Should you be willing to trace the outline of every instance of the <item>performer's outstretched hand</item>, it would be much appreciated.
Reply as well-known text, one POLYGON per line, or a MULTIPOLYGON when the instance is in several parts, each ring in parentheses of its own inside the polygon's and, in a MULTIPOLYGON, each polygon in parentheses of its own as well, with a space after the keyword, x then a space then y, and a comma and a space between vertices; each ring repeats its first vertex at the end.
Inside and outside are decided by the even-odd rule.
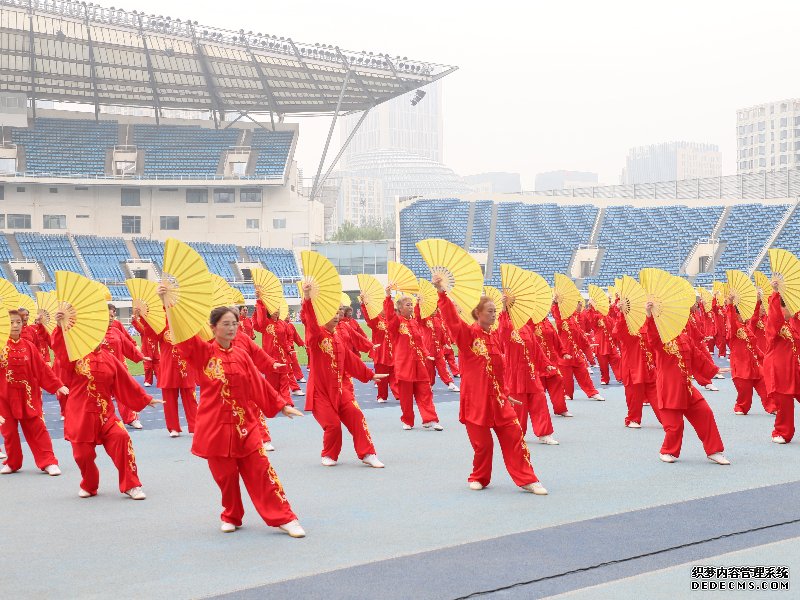
POLYGON ((303 413, 292 406, 287 405, 282 408, 282 414, 290 418, 299 417, 303 417, 304 415, 303 413))

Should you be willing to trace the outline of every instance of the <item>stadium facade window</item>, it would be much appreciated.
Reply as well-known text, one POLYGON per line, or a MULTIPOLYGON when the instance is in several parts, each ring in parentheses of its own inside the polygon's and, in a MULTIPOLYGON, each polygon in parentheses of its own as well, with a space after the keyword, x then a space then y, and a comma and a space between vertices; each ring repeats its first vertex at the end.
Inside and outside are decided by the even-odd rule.
POLYGON ((187 218, 190 219, 204 219, 206 218, 205 215, 188 215, 187 218))
POLYGON ((88 191, 89 188, 86 186, 77 186, 73 189, 75 189, 75 191, 88 191))
POLYGON ((0 229, 5 229, 6 221, 6 215, 4 214, 0 214, 0 229))
POLYGON ((12 174, 16 172, 16 158, 0 158, 0 173, 8 174, 12 174))
POLYGON ((66 229, 66 215, 43 215, 43 229, 66 229))
POLYGON ((58 192, 58 188, 49 188, 49 193, 53 194, 57 194, 58 192))
POLYGON ((286 219, 284 218, 279 218, 277 219, 273 219, 272 223, 273 227, 273 229, 285 229, 286 227, 286 219))
POLYGON ((251 230, 258 230, 260 227, 260 220, 258 219, 246 219, 246 229, 251 230))
POLYGON ((186 189, 186 203, 208 203, 208 189, 186 189))
POLYGON ((140 191, 138 188, 121 188, 121 206, 141 206, 140 191))
POLYGON ((262 191, 259 187, 254 189, 240 189, 240 202, 244 203, 249 202, 257 203, 262 201, 262 191))
POLYGON ((90 215, 86 214, 79 214, 75 215, 75 218, 80 219, 86 219, 90 218, 90 215))
POLYGON ((163 231, 174 231, 179 230, 179 216, 160 216, 160 229, 163 231))
POLYGON ((16 190, 19 193, 23 193, 27 190, 25 189, 27 188, 19 186, 21 187, 17 187, 16 190))
POLYGON ((31 229, 31 214, 7 214, 7 225, 8 229, 31 229))
POLYGON ((213 190, 213 203, 235 203, 235 190, 231 188, 221 188, 213 190))
POLYGON ((225 214, 223 215, 216 215, 216 218, 221 219, 233 219, 235 215, 229 214, 225 214))
POLYGON ((122 215, 121 230, 123 234, 141 234, 141 217, 136 215, 122 215))
POLYGON ((4 186, 0 186, 0 200, 4 200, 4 193, 5 189, 4 186))
POLYGON ((158 188, 158 191, 161 192, 170 192, 172 193, 177 192, 180 190, 177 188, 158 188))

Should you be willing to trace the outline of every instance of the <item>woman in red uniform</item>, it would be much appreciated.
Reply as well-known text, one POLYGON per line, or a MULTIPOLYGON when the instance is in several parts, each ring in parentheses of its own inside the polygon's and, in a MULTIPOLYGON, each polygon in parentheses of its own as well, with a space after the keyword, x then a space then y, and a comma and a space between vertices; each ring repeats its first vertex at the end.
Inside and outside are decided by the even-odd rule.
POLYGON ((290 388, 289 377, 289 360, 286 354, 286 331, 285 324, 279 317, 279 313, 269 314, 264 303, 259 299, 256 304, 253 322, 255 330, 262 333, 262 348, 273 360, 285 366, 269 375, 267 379, 274 389, 279 393, 286 403, 290 404, 290 394, 304 395, 303 391, 298 388, 293 393, 290 388))
POLYGON ((115 396, 132 410, 139 411, 148 405, 153 406, 164 402, 149 397, 133 378, 123 364, 100 345, 86 356, 76 361, 69 360, 62 329, 66 315, 60 311, 54 314, 58 325, 53 333, 52 346, 64 373, 63 379, 69 390, 64 426, 65 439, 72 444, 74 458, 82 474, 79 492, 81 499, 97 495, 99 484, 99 471, 95 463, 97 446, 102 444, 118 470, 120 491, 138 501, 147 498, 141 488, 132 442, 128 433, 121 421, 116 417, 111 398, 115 396))
POLYGON ((50 336, 42 323, 42 317, 37 317, 33 325, 29 325, 29 312, 25 307, 20 307, 18 311, 22 319, 23 327, 21 337, 34 344, 42 356, 45 362, 51 364, 50 345, 50 336))
POLYGON ((597 345, 595 353, 600 371, 600 385, 610 385, 610 367, 616 381, 620 381, 619 368, 619 353, 614 340, 611 334, 614 322, 614 307, 609 308, 609 315, 604 315, 597 310, 594 303, 590 301, 590 306, 584 313, 586 317, 586 326, 594 335, 594 339, 597 345))
POLYGON ((285 321, 286 328, 287 346, 289 349, 289 358, 291 362, 291 368, 298 383, 305 383, 306 379, 301 369, 295 347, 304 347, 305 343, 299 334, 294 324, 291 320, 291 316, 287 314, 285 321))
POLYGON ((540 383, 539 370, 554 371, 555 367, 548 363, 527 324, 518 330, 514 328, 503 297, 504 306, 499 319, 499 332, 506 360, 505 371, 505 383, 509 398, 518 402, 514 407, 522 429, 523 437, 527 432, 527 423, 529 418, 532 422, 534 434, 539 438, 540 443, 548 445, 556 445, 560 444, 552 435, 554 431, 548 408, 544 389, 540 383))
POLYGON ((180 395, 182 402, 189 433, 193 433, 195 429, 195 422, 197 411, 197 401, 195 393, 196 386, 195 377, 188 364, 187 359, 179 349, 172 342, 172 336, 168 321, 162 332, 156 333, 145 319, 141 318, 138 310, 134 309, 132 323, 134 328, 142 335, 148 335, 158 340, 160 351, 160 375, 157 384, 162 393, 164 405, 165 424, 170 436, 174 438, 179 437, 182 432, 179 415, 178 404, 178 396, 180 395))
POLYGON ((560 369, 562 373, 566 397, 571 400, 574 396, 574 385, 575 379, 589 399, 601 401, 605 400, 595 387, 590 377, 587 365, 587 353, 591 353, 588 342, 583 332, 577 324, 575 319, 562 320, 558 304, 554 302, 552 306, 552 313, 555 319, 560 338, 564 359, 560 365, 560 369))
MULTIPOLYGON (((127 366, 126 359, 134 363, 139 363, 143 361, 144 357, 124 327, 116 318, 116 307, 112 304, 108 304, 109 316, 109 325, 103 342, 104 348, 117 358, 122 364, 127 366)), ((116 401, 117 407, 122 422, 136 429, 143 429, 136 412, 132 411, 123 403, 116 401)))
POLYGON ((421 318, 419 298, 414 308, 414 316, 422 325, 422 329, 424 341, 427 348, 432 352, 434 360, 426 362, 430 379, 430 386, 434 387, 437 370, 441 380, 448 388, 451 392, 458 392, 459 388, 454 382, 453 378, 448 371, 445 360, 443 348, 441 346, 441 339, 437 334, 433 315, 426 318, 421 318))
POLYGON ((6 417, 5 425, 0 428, 6 446, 7 458, 0 474, 9 474, 22 469, 23 456, 18 429, 20 427, 31 450, 37 467, 54 477, 61 474, 52 446, 52 441, 45 425, 42 409, 42 388, 51 393, 59 392, 66 395, 69 391, 43 359, 37 348, 27 340, 21 338, 22 318, 18 311, 9 311, 11 326, 10 335, 5 347, 0 354, 0 406, 0 413, 6 417))
POLYGON ((562 351, 561 343, 558 333, 547 316, 542 321, 533 325, 533 332, 549 364, 556 366, 556 371, 539 370, 539 376, 542 385, 549 395, 554 414, 564 417, 573 417, 567 407, 565 399, 564 381, 560 369, 571 357, 562 351))
POLYGON ((695 430, 709 459, 717 464, 726 465, 731 464, 722 454, 724 447, 711 409, 704 398, 691 382, 693 373, 698 372, 710 378, 719 371, 729 371, 729 369, 720 369, 704 354, 700 352, 685 333, 666 343, 662 342, 652 314, 654 303, 649 300, 645 306, 647 316, 644 328, 656 360, 656 381, 661 422, 665 431, 660 457, 663 462, 672 463, 678 459, 681 450, 685 417, 695 430))
POLYGON ((303 283, 304 299, 301 310, 301 319, 306 328, 306 346, 312 368, 309 375, 305 410, 309 410, 323 429, 323 446, 320 463, 325 466, 336 466, 342 445, 342 423, 351 434, 357 455, 366 464, 375 468, 383 468, 384 464, 379 461, 365 418, 352 392, 352 383, 345 385, 345 381, 354 376, 363 382, 387 378, 386 374, 374 374, 347 346, 342 340, 342 334, 337 328, 341 311, 337 313, 331 321, 322 326, 318 322, 309 296, 312 284, 303 283))
POLYGON ((377 403, 385 403, 388 399, 389 388, 397 400, 400 396, 393 370, 393 348, 390 336, 388 332, 388 323, 383 309, 374 319, 370 318, 365 304, 363 295, 359 295, 362 313, 368 325, 372 331, 373 356, 375 373, 388 375, 377 382, 377 403))
MULTIPOLYGON (((192 442, 192 453, 207 460, 209 468, 222 494, 221 532, 229 533, 241 527, 244 514, 240 486, 242 480, 257 511, 268 526, 280 528, 292 537, 304 537, 305 533, 291 509, 280 481, 263 448, 258 429, 258 409, 273 418, 279 411, 288 417, 303 416, 300 412, 285 403, 259 374, 253 362, 241 347, 233 343, 238 329, 238 312, 233 307, 222 307, 212 310, 209 322, 215 337, 210 343, 197 336, 177 344, 196 372, 199 381, 201 398, 198 409, 195 435, 192 442)), ((160 286, 158 292, 163 299, 167 288, 160 286)))
POLYGON ((763 302, 763 297, 760 287, 757 291, 758 297, 754 313, 749 322, 749 326, 755 337, 757 347, 764 353, 766 352, 766 336, 765 332, 766 324, 766 311, 763 302))
POLYGON ((738 415, 746 415, 752 406, 753 390, 758 393, 765 411, 770 414, 774 413, 774 409, 767 399, 767 392, 764 380, 762 367, 763 361, 763 353, 757 346, 755 335, 752 331, 742 320, 737 309, 732 302, 732 295, 726 299, 727 320, 727 344, 729 351, 732 378, 737 391, 737 399, 733 412, 738 415))
POLYGON ((460 372, 455 357, 452 346, 452 341, 447 327, 437 309, 433 315, 434 328, 441 347, 445 362, 451 373, 454 378, 460 378, 460 372))
POLYGON ((778 281, 772 281, 774 291, 769 300, 766 330, 767 352, 765 359, 765 377, 769 399, 777 409, 772 439, 774 443, 783 444, 790 443, 795 433, 794 414, 794 400, 800 401, 800 323, 795 315, 793 316, 778 292, 778 281))
POLYGON ((631 334, 623 314, 618 312, 616 322, 613 329, 613 334, 620 344, 620 370, 625 392, 625 397, 628 411, 625 420, 625 427, 637 429, 641 428, 643 404, 648 403, 651 407, 658 421, 661 422, 660 413, 657 398, 656 373, 655 364, 652 352, 646 343, 641 332, 635 335, 631 334))
POLYGON ((443 431, 434 406, 427 363, 433 360, 430 349, 424 344, 423 327, 414 316, 413 300, 406 295, 397 299, 397 311, 391 297, 391 288, 387 286, 383 310, 386 315, 391 341, 394 351, 394 369, 400 395, 401 411, 401 420, 404 430, 411 430, 414 425, 415 416, 413 406, 415 399, 419 410, 424 428, 432 428, 437 431, 443 431))
POLYGON ((151 387, 155 378, 156 382, 159 378, 160 356, 158 338, 150 332, 140 333, 140 351, 144 358, 143 366, 144 370, 144 387, 151 387))
POLYGON ((240 324, 239 329, 241 331, 251 339, 255 339, 255 332, 253 324, 253 320, 248 316, 248 310, 247 306, 240 306, 239 309, 240 324))
MULTIPOLYGON (((692 309, 685 330, 692 341, 701 351, 708 353, 709 358, 713 358, 712 351, 708 351, 708 338, 705 333, 706 327, 704 324, 704 309, 699 299, 692 309)), ((695 373, 695 379, 698 384, 707 390, 712 391, 720 391, 709 378, 704 377, 701 373, 695 373)), ((725 378, 721 375, 717 374, 716 378, 725 378)), ((712 343, 714 338, 712 337, 712 343)))
POLYGON ((432 277, 432 282, 439 292, 438 307, 458 348, 462 374, 459 415, 459 419, 465 426, 474 451, 473 470, 468 479, 471 490, 481 490, 488 486, 491 480, 493 447, 492 430, 497 436, 507 470, 515 484, 524 490, 539 495, 546 495, 547 491, 539 481, 531 466, 530 455, 517 415, 504 389, 504 360, 499 332, 491 331, 496 315, 494 303, 485 295, 471 314, 476 321, 470 327, 459 316, 456 308, 443 289, 443 276, 437 273, 432 277))
POLYGON ((720 302, 715 294, 712 301, 712 314, 714 323, 715 339, 715 344, 720 358, 726 358, 727 354, 726 340, 727 342, 726 327, 727 321, 724 307, 720 302))

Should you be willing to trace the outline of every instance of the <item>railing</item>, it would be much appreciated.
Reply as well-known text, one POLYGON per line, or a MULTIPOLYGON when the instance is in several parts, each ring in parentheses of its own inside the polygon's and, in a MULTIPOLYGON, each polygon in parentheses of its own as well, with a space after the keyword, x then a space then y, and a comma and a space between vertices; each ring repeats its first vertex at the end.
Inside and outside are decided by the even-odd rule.
POLYGON ((27 172, 0 174, 0 178, 51 178, 105 180, 140 180, 144 181, 151 180, 171 181, 175 180, 186 181, 204 181, 239 180, 273 182, 283 183, 283 177, 272 179, 248 175, 227 176, 223 175, 199 176, 192 176, 177 174, 167 176, 157 175, 111 175, 95 173, 55 172, 27 172))
POLYGON ((527 191, 522 193, 530 195, 583 198, 658 199, 721 199, 730 198, 751 199, 790 198, 800 196, 800 169, 787 169, 787 170, 704 178, 669 181, 653 183, 631 184, 542 191, 527 191))

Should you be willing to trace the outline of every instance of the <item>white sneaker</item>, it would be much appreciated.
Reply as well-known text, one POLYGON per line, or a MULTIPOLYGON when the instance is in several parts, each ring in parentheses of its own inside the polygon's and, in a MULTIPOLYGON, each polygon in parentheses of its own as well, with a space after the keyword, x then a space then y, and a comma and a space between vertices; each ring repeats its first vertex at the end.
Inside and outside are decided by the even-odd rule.
POLYGON ((4 449, 0 448, 0 459, 6 459, 7 457, 7 456, 3 450, 4 449))
POLYGON ((595 372, 593 368, 588 368, 588 373, 590 374, 594 374, 594 372, 595 372))
POLYGON ((406 430, 411 430, 413 427, 410 425, 403 423, 402 426, 403 429, 406 430))
POLYGON ((660 459, 664 462, 669 463, 673 463, 677 461, 677 459, 675 456, 667 454, 660 454, 660 459))
POLYGON ((536 495, 548 495, 548 492, 541 483, 542 482, 536 482, 520 486, 522 490, 532 493, 536 495))
POLYGON ((46 473, 51 476, 58 476, 62 474, 62 473, 58 465, 52 464, 47 466, 42 470, 46 473))
POLYGON ((362 462, 374 468, 384 468, 385 466, 378 458, 375 454, 367 454, 362 460, 362 462))
POLYGON ((558 416, 565 417, 573 417, 573 414, 568 411, 562 413, 558 413, 558 416))
POLYGON ((306 381, 307 381, 305 377, 302 378, 297 380, 299 384, 300 383, 306 383, 306 381))
POLYGON ((13 473, 13 471, 11 467, 7 465, 4 465, 0 470, 0 474, 9 474, 13 473))
POLYGON ((590 398, 590 399, 600 401, 605 401, 605 398, 599 394, 596 394, 591 397, 590 398))
POLYGON ((221 532, 226 533, 235 532, 237 528, 234 524, 222 521, 221 524, 220 528, 221 532))
POLYGON ((305 396, 305 394, 303 390, 301 389, 299 389, 292 392, 292 395, 297 396, 305 396))
POLYGON ((423 423, 423 428, 430 429, 432 429, 436 431, 443 431, 443 426, 442 426, 437 422, 430 422, 426 423, 423 423))
POLYGON ((608 386, 609 384, 609 382, 601 382, 603 381, 600 382, 602 386, 608 386))
POLYGON ((386 403, 387 401, 387 399, 377 398, 377 403, 386 403))
POLYGON ((144 382, 143 385, 145 387, 151 387, 151 384, 147 382, 144 382))
POLYGON ((547 445, 559 445, 559 442, 550 435, 545 435, 547 436, 540 436, 539 439, 539 443, 547 445))
POLYGON ((180 437, 180 432, 174 430, 170 430, 169 432, 169 436, 172 438, 175 438, 180 437))
POLYGON ((458 392, 461 390, 460 389, 454 382, 450 382, 448 385, 448 389, 453 392, 458 392))
POLYGON ((479 491, 484 489, 484 487, 480 482, 476 481, 473 481, 469 482, 469 487, 470 489, 475 491, 479 491))
POLYGON ((88 498, 92 496, 93 495, 89 492, 81 488, 79 488, 79 492, 78 494, 80 498, 88 498))
POLYGON ((773 442, 779 444, 785 444, 787 443, 784 437, 780 436, 775 436, 771 438, 773 442))
POLYGON ((736 415, 744 415, 746 414, 742 411, 735 410, 734 413, 736 415))
POLYGON ((635 429, 639 429, 642 427, 641 424, 634 422, 630 422, 630 423, 626 425, 626 427, 635 429))
POLYGON ((272 442, 265 442, 261 445, 265 451, 270 452, 275 451, 275 447, 270 443, 272 442))
POLYGON ((566 396, 565 395, 565 400, 571 401, 572 399, 572 397, 566 396))
POLYGON ((129 424, 133 429, 141 430, 143 428, 142 424, 139 419, 136 419, 129 424))
POLYGON ((278 527, 284 531, 290 536, 294 538, 302 538, 307 535, 297 519, 296 519, 278 527))
POLYGON ((321 463, 323 466, 330 467, 335 466, 337 465, 337 461, 329 457, 325 456, 324 455, 321 459, 321 463))
POLYGON ((65 419, 64 415, 61 415, 60 418, 61 421, 64 421, 65 419))
POLYGON ((130 497, 135 500, 142 500, 146 499, 146 495, 143 491, 141 487, 135 487, 123 492, 130 497))
POLYGON ((730 461, 720 453, 715 453, 711 455, 708 455, 708 459, 717 464, 722 465, 730 465, 730 461))
POLYGON ((713 383, 710 383, 706 385, 705 384, 704 389, 711 391, 719 391, 719 387, 718 389, 713 383))
POLYGON ((724 380, 725 378, 725 376, 721 374, 717 373, 713 378, 713 379, 717 379, 724 380))

